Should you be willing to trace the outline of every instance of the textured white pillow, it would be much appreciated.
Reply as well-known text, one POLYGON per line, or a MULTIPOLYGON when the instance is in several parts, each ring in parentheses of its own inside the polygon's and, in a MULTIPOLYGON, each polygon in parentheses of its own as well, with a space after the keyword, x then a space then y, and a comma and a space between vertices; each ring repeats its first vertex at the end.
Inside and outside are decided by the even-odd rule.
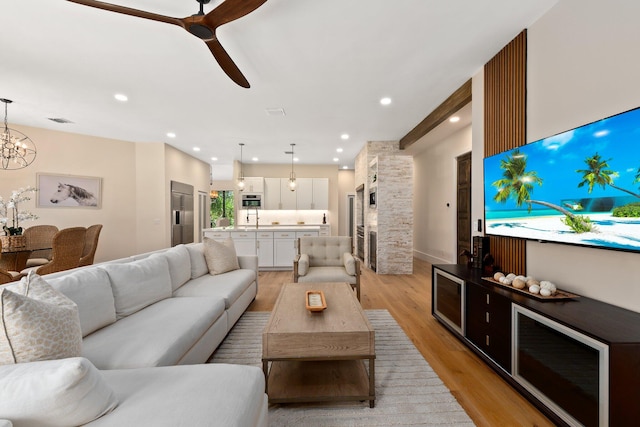
POLYGON ((163 257, 148 257, 134 262, 122 264, 108 264, 103 267, 109 276, 114 297, 117 319, 121 319, 138 311, 145 307, 163 299, 171 297, 172 292, 171 279, 167 260, 163 257))
POLYGON ((64 359, 4 366, 0 367, 0 418, 10 419, 16 426, 75 426, 87 423, 107 413, 117 406, 118 402, 114 392, 104 380, 100 372, 86 358, 76 357, 64 359))
POLYGON ((204 237, 204 255, 210 274, 213 275, 221 274, 226 272, 239 269, 239 264, 234 244, 232 239, 228 238, 222 243, 208 237, 204 237))
POLYGON ((346 271, 348 275, 355 276, 356 272, 356 263, 354 258, 352 254, 345 252, 343 255, 343 260, 346 271))
POLYGON ((51 287, 46 281, 36 274, 32 273, 16 284, 0 289, 0 365, 75 357, 81 355, 82 336, 77 305, 73 301, 51 287))

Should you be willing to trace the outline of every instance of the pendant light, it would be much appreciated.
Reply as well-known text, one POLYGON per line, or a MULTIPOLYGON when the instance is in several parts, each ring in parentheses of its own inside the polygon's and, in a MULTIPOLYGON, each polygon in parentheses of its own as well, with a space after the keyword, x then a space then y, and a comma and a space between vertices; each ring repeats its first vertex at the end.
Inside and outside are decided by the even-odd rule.
POLYGON ((294 148, 295 144, 291 144, 291 171, 289 180, 288 184, 290 191, 295 191, 297 186, 295 173, 294 170, 294 148))
POLYGON ((31 139, 26 135, 18 131, 8 128, 7 110, 8 106, 13 101, 0 98, 0 101, 5 103, 4 129, 0 135, 1 148, 0 149, 0 167, 5 170, 18 169, 24 168, 30 165, 34 160, 37 153, 35 145, 31 139))
POLYGON ((245 187, 245 183, 243 169, 243 149, 244 143, 239 143, 241 152, 240 168, 239 177, 238 175, 237 185, 240 192, 244 191, 245 187))

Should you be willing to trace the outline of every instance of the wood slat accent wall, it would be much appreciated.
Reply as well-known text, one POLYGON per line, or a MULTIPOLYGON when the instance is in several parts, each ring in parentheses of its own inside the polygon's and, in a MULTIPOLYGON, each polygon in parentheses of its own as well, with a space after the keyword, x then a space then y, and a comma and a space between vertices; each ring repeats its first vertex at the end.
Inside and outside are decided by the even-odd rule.
MULTIPOLYGON (((486 157, 526 144, 526 60, 527 34, 525 29, 485 65, 484 72, 484 108, 485 112, 484 135, 484 153, 486 157)), ((495 259, 495 263, 505 272, 512 272, 518 274, 526 274, 526 243, 524 239, 490 236, 490 250, 495 259)))

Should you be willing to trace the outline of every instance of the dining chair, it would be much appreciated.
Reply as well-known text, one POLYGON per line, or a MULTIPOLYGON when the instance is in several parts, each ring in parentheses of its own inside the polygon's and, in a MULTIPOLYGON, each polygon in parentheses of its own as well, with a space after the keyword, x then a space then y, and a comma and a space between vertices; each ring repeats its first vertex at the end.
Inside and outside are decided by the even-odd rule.
POLYGON ((34 270, 38 275, 43 275, 66 270, 78 267, 84 248, 86 232, 86 228, 82 227, 74 227, 61 230, 54 235, 52 243, 52 260, 47 264, 37 267, 27 268, 21 271, 21 275, 26 275, 29 271, 34 270))
POLYGON ((85 241, 82 255, 80 259, 80 263, 79 266, 85 266, 92 265, 94 261, 96 251, 101 230, 103 226, 102 224, 96 224, 87 228, 86 231, 85 241))
POLYGON ((28 228, 24 231, 27 247, 34 249, 31 253, 26 263, 26 268, 40 266, 46 264, 51 260, 52 254, 52 241, 55 234, 59 231, 57 226, 50 225, 36 225, 28 228), (46 249, 38 249, 40 248, 48 248, 46 249))

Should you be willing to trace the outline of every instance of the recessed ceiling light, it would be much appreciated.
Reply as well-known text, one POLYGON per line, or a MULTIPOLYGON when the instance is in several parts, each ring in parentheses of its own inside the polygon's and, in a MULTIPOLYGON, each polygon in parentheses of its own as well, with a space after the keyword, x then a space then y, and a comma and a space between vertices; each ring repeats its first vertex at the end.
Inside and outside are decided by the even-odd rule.
POLYGON ((114 95, 114 98, 119 101, 124 102, 128 101, 128 97, 126 95, 118 93, 114 95))
POLYGON ((214 161, 218 161, 218 158, 216 157, 211 157, 211 160, 214 161))
POLYGON ((343 152, 343 149, 342 148, 338 148, 337 147, 336 152, 341 153, 343 152))
POLYGON ((380 99, 380 104, 383 105, 388 105, 392 103, 391 98, 387 97, 385 97, 380 99))
POLYGON ((349 166, 345 165, 341 168, 344 170, 348 169, 348 167, 349 166))
POLYGON ((341 136, 341 139, 344 140, 348 140, 349 138, 349 134, 345 133, 344 132, 341 136))
POLYGON ((294 156, 294 160, 293 158, 294 162, 298 162, 299 160, 299 158, 295 157, 294 156))
POLYGON ((177 135, 173 132, 169 132, 165 135, 170 138, 175 138, 176 136, 177 135))
POLYGON ((459 121, 460 119, 460 117, 458 116, 453 116, 448 120, 452 123, 455 123, 459 121))
POLYGON ((252 161, 256 162, 260 160, 256 157, 254 157, 253 156, 252 161))
POLYGON ((193 151, 199 152, 200 150, 200 148, 198 147, 193 147, 193 151))
POLYGON ((339 162, 339 158, 336 157, 334 158, 333 159, 334 162, 339 162))

